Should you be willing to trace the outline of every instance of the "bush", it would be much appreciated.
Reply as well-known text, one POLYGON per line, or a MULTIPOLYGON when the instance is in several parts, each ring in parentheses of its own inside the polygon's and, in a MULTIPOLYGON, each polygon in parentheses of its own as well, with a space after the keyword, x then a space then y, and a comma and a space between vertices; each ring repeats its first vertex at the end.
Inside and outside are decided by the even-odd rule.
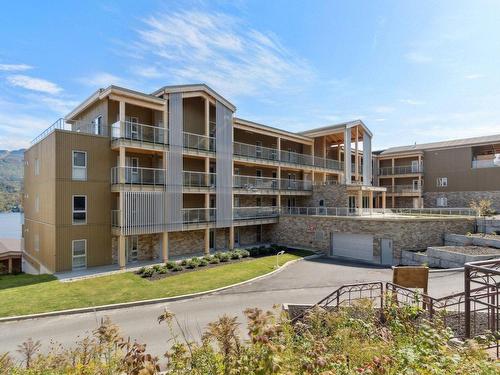
POLYGON ((185 267, 188 263, 188 260, 187 259, 183 259, 180 263, 180 265, 185 267))
POLYGON ((249 252, 250 256, 255 257, 257 257, 259 255, 259 251, 258 248, 251 248, 246 250, 249 252))
POLYGON ((160 274, 164 274, 168 273, 168 270, 166 266, 162 266, 157 272, 160 274))
POLYGON ((206 259, 201 259, 198 266, 200 267, 204 267, 207 266, 208 262, 206 259))
POLYGON ((214 258, 212 255, 211 255, 206 255, 201 259, 206 261, 209 262, 214 258))
POLYGON ((259 247, 259 255, 268 255, 270 251, 270 249, 264 246, 260 246, 262 247, 259 247))
POLYGON ((173 261, 169 261, 165 263, 165 267, 170 270, 174 268, 177 263, 173 261))
POLYGON ((193 264, 199 265, 200 261, 200 258, 196 257, 192 257, 194 258, 191 258, 190 262, 195 263, 193 264))
POLYGON ((230 259, 235 260, 240 259, 240 255, 239 251, 231 251, 230 253, 229 251, 228 257, 229 255, 230 259))
POLYGON ((193 269, 197 267, 199 263, 195 261, 191 260, 189 260, 186 265, 186 268, 189 269, 193 269))
POLYGON ((146 267, 142 267, 136 272, 139 274, 143 274, 146 269, 146 267))
POLYGON ((156 264, 152 266, 152 269, 156 272, 158 272, 164 267, 160 264, 156 264))
POLYGON ((239 250, 241 258, 246 258, 250 256, 250 252, 248 250, 242 249, 240 250, 239 250))
POLYGON ((178 272, 183 270, 183 268, 180 264, 176 263, 175 264, 171 270, 173 272, 178 272))
POLYGON ((221 257, 224 253, 220 252, 216 252, 214 255, 214 257, 218 258, 219 260, 221 257))
POLYGON ((220 261, 221 262, 228 262, 230 259, 230 255, 227 253, 220 253, 222 254, 218 257, 220 261))
POLYGON ((155 272, 155 270, 151 267, 147 268, 142 272, 142 277, 143 277, 147 278, 152 277, 155 272))
POLYGON ((213 256, 209 262, 211 264, 218 264, 220 263, 220 259, 219 258, 214 256, 214 258, 213 256))

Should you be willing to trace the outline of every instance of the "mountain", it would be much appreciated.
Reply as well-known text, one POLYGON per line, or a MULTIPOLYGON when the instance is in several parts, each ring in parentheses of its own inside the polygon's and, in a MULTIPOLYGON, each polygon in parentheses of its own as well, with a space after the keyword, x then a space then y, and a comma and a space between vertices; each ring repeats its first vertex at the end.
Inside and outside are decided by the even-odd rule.
POLYGON ((0 150, 0 212, 18 210, 21 208, 21 198, 23 175, 24 166, 23 165, 24 149, 17 150, 0 150))

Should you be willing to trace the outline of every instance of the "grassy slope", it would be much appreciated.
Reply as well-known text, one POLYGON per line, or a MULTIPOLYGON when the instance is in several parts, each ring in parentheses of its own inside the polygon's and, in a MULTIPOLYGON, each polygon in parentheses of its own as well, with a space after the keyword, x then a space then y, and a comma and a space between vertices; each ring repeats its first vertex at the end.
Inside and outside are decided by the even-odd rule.
MULTIPOLYGON (((276 256, 269 256, 244 262, 225 265, 213 268, 173 276, 153 282, 149 281, 129 272, 68 283, 61 283, 48 275, 34 276, 30 275, 4 276, 0 277, 0 316, 10 316, 108 304, 174 296, 210 290, 236 283, 256 277, 272 271, 276 263, 276 256)), ((280 265, 292 260, 297 259, 311 253, 295 251, 280 257, 280 265)))

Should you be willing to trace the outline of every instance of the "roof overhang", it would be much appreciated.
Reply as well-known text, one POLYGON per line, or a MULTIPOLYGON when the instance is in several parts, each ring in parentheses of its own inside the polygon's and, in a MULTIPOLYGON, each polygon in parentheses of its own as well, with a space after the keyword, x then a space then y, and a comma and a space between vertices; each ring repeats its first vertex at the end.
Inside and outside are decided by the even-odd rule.
POLYGON ((314 140, 310 137, 276 128, 261 124, 239 118, 234 118, 233 121, 234 127, 237 128, 252 131, 257 131, 269 133, 270 136, 278 136, 289 139, 293 141, 306 142, 310 145, 314 140))
POLYGON ((360 120, 355 120, 353 121, 345 122, 343 123, 326 126, 313 129, 299 133, 300 134, 311 137, 317 137, 327 135, 334 133, 339 133, 343 131, 348 128, 352 128, 357 126, 361 126, 366 133, 371 137, 373 137, 372 133, 364 123, 360 120))

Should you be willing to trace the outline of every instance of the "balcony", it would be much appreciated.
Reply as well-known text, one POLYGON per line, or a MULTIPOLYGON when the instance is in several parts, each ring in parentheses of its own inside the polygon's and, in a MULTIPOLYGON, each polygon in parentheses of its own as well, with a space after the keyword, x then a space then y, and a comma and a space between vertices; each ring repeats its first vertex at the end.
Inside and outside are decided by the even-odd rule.
POLYGON ((261 206, 257 207, 235 207, 233 210, 233 220, 251 220, 260 219, 277 218, 279 215, 279 211, 278 207, 274 206, 261 206))
POLYGON ((208 223, 216 221, 216 208, 184 208, 182 210, 183 224, 191 224, 208 223))
POLYGON ((407 174, 416 174, 423 173, 423 165, 404 165, 406 166, 385 167, 381 167, 378 172, 380 177, 381 176, 404 175, 407 174))
POLYGON ((214 188, 216 184, 216 174, 214 173, 197 172, 191 171, 183 171, 183 186, 190 188, 214 188))
POLYGON ((163 146, 168 144, 168 130, 162 127, 142 124, 126 121, 119 121, 111 125, 111 135, 112 141, 119 140, 127 140, 131 145, 135 145, 139 147, 149 147, 157 145, 163 146))
POLYGON ((145 187, 151 188, 164 187, 166 183, 165 174, 165 170, 156 168, 130 167, 113 167, 111 170, 111 185, 120 184, 120 181, 123 181, 122 185, 126 185, 144 188, 145 187), (119 180, 121 176, 122 180, 119 180))
POLYGON ((184 132, 183 135, 183 144, 185 149, 209 152, 215 152, 216 148, 216 142, 214 137, 211 137, 192 133, 184 132))
POLYGON ((387 189, 387 193, 391 194, 410 195, 420 195, 422 192, 422 187, 418 186, 408 185, 396 185, 394 186, 388 186, 387 189))
POLYGON ((472 167, 473 169, 492 168, 500 168, 500 155, 499 157, 494 159, 480 160, 473 160, 472 163, 472 167))
POLYGON ((312 191, 313 181, 305 180, 279 179, 270 177, 266 177, 244 176, 238 175, 233 177, 233 187, 250 193, 253 192, 257 193, 263 190, 271 190, 277 193, 280 191, 312 191))
POLYGON ((280 159, 282 162, 302 165, 313 166, 315 165, 314 161, 314 157, 312 155, 302 154, 294 152, 288 151, 284 151, 282 150, 280 154, 280 159))
POLYGON ((270 148, 237 142, 233 142, 233 151, 234 155, 255 159, 259 159, 273 161, 278 161, 279 159, 278 154, 278 150, 274 148, 270 148))

